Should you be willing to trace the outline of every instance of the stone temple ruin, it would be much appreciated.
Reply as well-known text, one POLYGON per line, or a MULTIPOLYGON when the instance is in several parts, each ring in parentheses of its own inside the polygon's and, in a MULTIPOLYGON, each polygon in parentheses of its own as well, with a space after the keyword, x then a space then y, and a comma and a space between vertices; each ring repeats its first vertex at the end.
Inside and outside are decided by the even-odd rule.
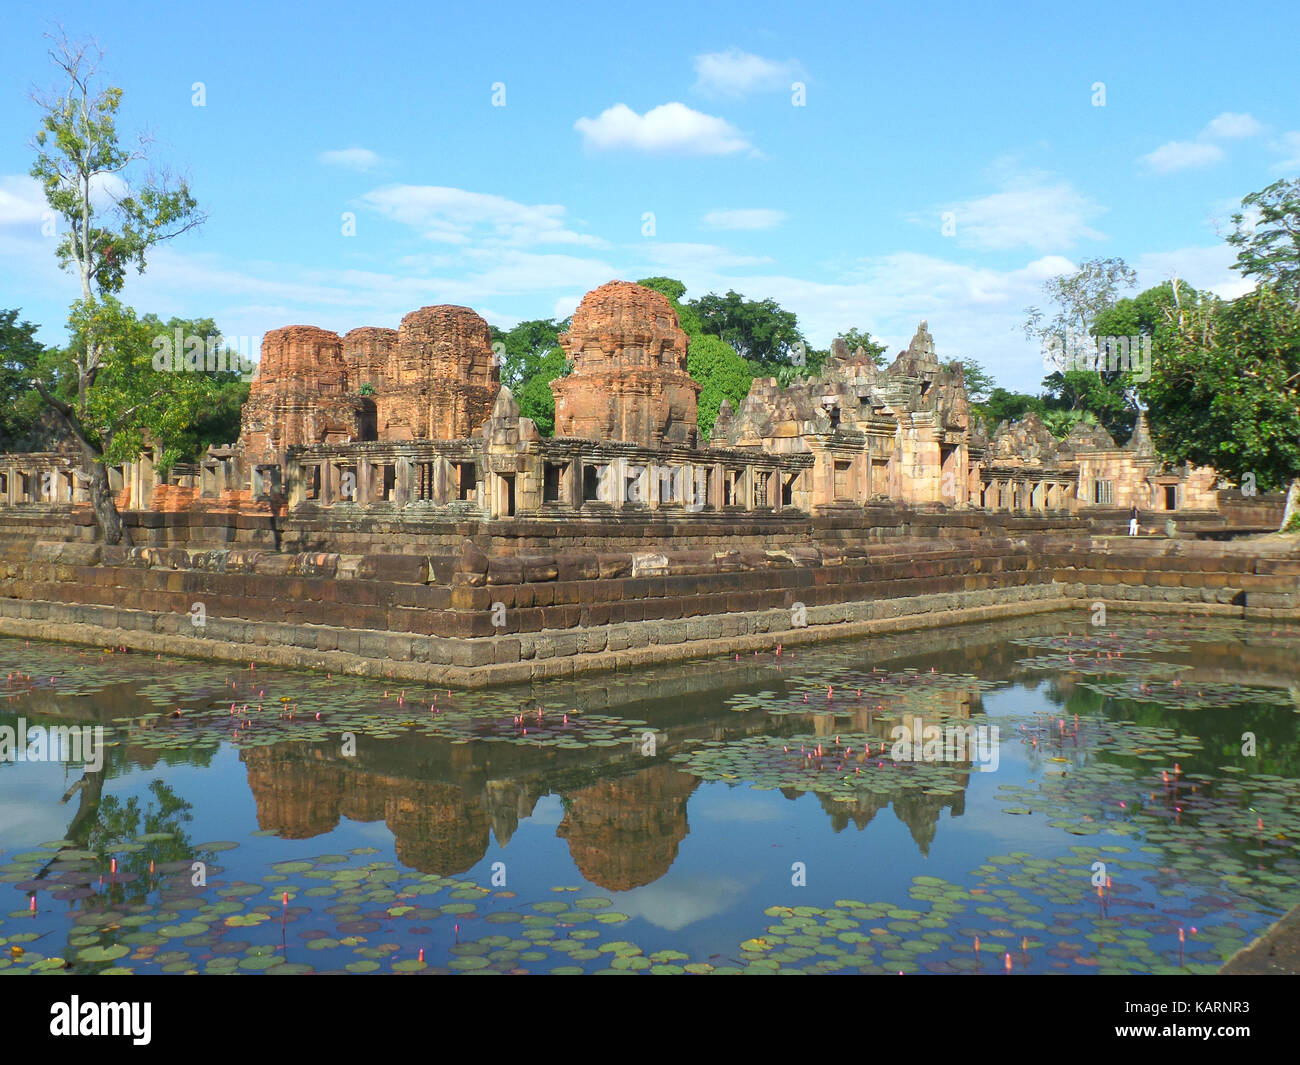
MULTIPOLYGON (((499 380, 488 324, 468 307, 432 306, 407 313, 396 330, 364 326, 343 336, 311 326, 290 326, 267 333, 237 441, 160 477, 150 455, 110 471, 121 509, 170 512, 200 509, 261 513, 340 509, 396 517, 406 514, 499 520, 545 517, 608 517, 623 511, 821 513, 884 504, 936 510, 978 510, 1019 514, 1154 512, 1213 515, 1220 507, 1214 470, 1164 467, 1153 449, 1144 416, 1129 444, 1119 447, 1100 426, 1079 424, 1066 440, 1057 441, 1036 416, 998 427, 991 437, 972 418, 960 364, 943 365, 926 322, 887 368, 836 340, 821 374, 781 387, 775 379, 757 379, 737 411, 724 403, 707 443, 696 426, 699 385, 686 373, 687 336, 665 296, 630 282, 612 281, 586 294, 560 341, 572 369, 551 384, 556 403, 555 437, 543 438, 499 380)), ((71 455, 0 455, 0 505, 86 502, 86 487, 71 455)))
MULTIPOLYGON (((66 453, 0 455, 0 635, 472 687, 618 670, 617 687, 641 664, 701 659, 707 670, 814 640, 902 632, 1113 603, 1300 620, 1300 550, 1284 539, 1235 537, 1278 528, 1283 502, 1219 487, 1213 470, 1164 467, 1142 421, 1125 447, 1088 425, 1057 441, 1035 417, 987 433, 972 417, 960 364, 941 361, 926 323, 887 368, 837 342, 821 373, 786 385, 760 378, 735 411, 724 405, 707 442, 697 427, 698 384, 686 373, 687 339, 666 297, 631 283, 613 281, 586 295, 561 339, 569 371, 555 382, 556 436, 544 438, 500 381, 486 321, 466 307, 430 306, 405 315, 398 329, 360 328, 343 335, 301 325, 269 332, 237 440, 163 473, 152 454, 108 471, 131 543, 103 544, 76 456, 66 453), (1136 504, 1146 536, 1120 537, 1136 504)), ((603 821, 574 816, 570 839, 603 839, 603 821)))

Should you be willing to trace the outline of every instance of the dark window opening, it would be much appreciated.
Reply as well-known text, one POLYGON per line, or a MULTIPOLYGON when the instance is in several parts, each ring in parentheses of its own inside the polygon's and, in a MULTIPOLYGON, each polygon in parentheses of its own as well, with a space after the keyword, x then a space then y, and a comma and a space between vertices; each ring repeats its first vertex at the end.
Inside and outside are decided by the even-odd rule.
POLYGON ((583 465, 583 502, 597 501, 599 497, 599 481, 598 468, 593 465, 583 465))
POLYGON ((555 503, 561 501, 562 490, 564 475, 567 467, 562 464, 546 462, 544 469, 543 494, 543 502, 555 503))
POLYGON ((782 488, 782 506, 793 506, 793 493, 794 485, 798 475, 793 475, 785 479, 782 488))
MULTIPOLYGON (((458 500, 467 501, 476 499, 477 476, 475 463, 470 462, 457 463, 458 479, 458 500)), ((513 487, 513 478, 511 482, 513 487)), ((513 509, 509 512, 513 513, 513 509)))
POLYGON ((503 507, 505 516, 514 516, 515 512, 515 479, 513 475, 502 475, 501 479, 503 487, 503 507))
POLYGON ((377 431, 377 411, 374 401, 370 399, 362 399, 358 419, 358 439, 363 442, 378 440, 377 431))
POLYGON ((1173 510, 1177 509, 1177 486, 1173 485, 1165 485, 1164 490, 1165 510, 1173 510))

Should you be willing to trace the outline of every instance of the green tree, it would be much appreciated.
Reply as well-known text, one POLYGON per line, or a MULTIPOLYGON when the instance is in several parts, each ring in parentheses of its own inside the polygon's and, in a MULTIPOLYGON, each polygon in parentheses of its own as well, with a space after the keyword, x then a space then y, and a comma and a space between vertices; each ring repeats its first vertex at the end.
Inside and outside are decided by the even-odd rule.
MULTIPOLYGON (((1059 275, 1045 282, 1042 289, 1049 300, 1051 315, 1036 307, 1026 308, 1025 336, 1038 338, 1047 352, 1049 345, 1056 345, 1059 352, 1068 353, 1090 348, 1083 353, 1091 357, 1096 336, 1133 335, 1104 333, 1098 325, 1119 303, 1118 291, 1136 284, 1136 273, 1120 258, 1085 260, 1074 273, 1059 275)), ((1070 419, 1055 419, 1057 427, 1077 421, 1080 413, 1090 412, 1120 444, 1129 439, 1138 414, 1132 373, 1123 369, 1109 370, 1103 360, 1094 368, 1085 368, 1066 361, 1044 378, 1043 386, 1047 393, 1047 409, 1074 412, 1070 419)))
POLYGON ((948 360, 943 367, 951 373, 959 362, 963 371, 963 378, 967 394, 972 404, 982 402, 988 398, 995 386, 995 382, 992 376, 980 362, 971 358, 948 360))
POLYGON ((664 294, 672 304, 682 328, 688 335, 687 369, 691 377, 702 385, 697 407, 697 422, 702 438, 709 439, 722 402, 727 399, 735 410, 747 395, 754 376, 750 364, 740 357, 732 346, 719 338, 706 332, 692 304, 683 305, 680 301, 686 290, 685 284, 677 279, 660 276, 638 280, 638 284, 664 294))
POLYGON ((994 387, 987 400, 980 404, 972 404, 972 411, 982 417, 990 435, 1002 421, 1019 421, 1031 412, 1042 415, 1046 409, 1042 397, 1019 393, 1014 393, 1000 387, 994 387))
POLYGON ((1083 338, 1094 336, 1096 317, 1116 303, 1121 287, 1134 287, 1137 273, 1119 258, 1085 260, 1074 273, 1056 276, 1044 282, 1042 288, 1050 303, 1053 312, 1050 318, 1036 306, 1026 307, 1025 336, 1046 341, 1071 335, 1083 338))
POLYGON ((753 377, 748 363, 738 355, 730 345, 715 336, 694 337, 690 342, 687 361, 689 374, 702 385, 698 401, 698 423, 701 434, 707 439, 711 437, 712 429, 723 400, 729 400, 733 409, 737 409, 749 392, 753 377))
POLYGON ((692 338, 703 334, 702 324, 694 309, 681 303, 680 299, 686 290, 685 284, 676 279, 661 276, 638 280, 637 284, 661 293, 667 297, 678 317, 680 327, 692 338))
POLYGON ((698 315, 704 333, 718 337, 730 344, 739 355, 749 361, 756 376, 775 376, 779 367, 796 365, 802 351, 806 362, 807 344, 798 327, 796 314, 783 309, 772 299, 758 301, 748 300, 733 290, 729 290, 724 297, 711 293, 686 305, 698 315))
POLYGON ((1049 375, 1042 384, 1048 393, 1045 402, 1046 410, 1069 414, 1069 418, 1056 420, 1052 424, 1071 426, 1085 414, 1101 424, 1118 444, 1124 444, 1130 437, 1137 421, 1137 408, 1131 373, 1126 371, 1070 370, 1049 375))
POLYGON ((56 395, 55 382, 36 376, 32 383, 49 407, 56 412, 80 448, 94 514, 106 543, 130 542, 110 491, 105 461, 126 456, 127 447, 140 441, 144 428, 165 417, 188 421, 202 395, 186 379, 200 375, 157 373, 147 357, 140 367, 139 324, 132 312, 117 301, 129 265, 143 272, 149 250, 203 222, 187 183, 145 177, 134 186, 124 183, 131 168, 145 159, 144 151, 121 148, 115 122, 122 95, 120 88, 93 89, 99 51, 89 44, 74 44, 63 38, 49 54, 66 81, 64 90, 37 102, 43 114, 36 137, 37 157, 30 174, 41 182, 46 200, 63 225, 56 253, 61 266, 77 273, 81 294, 70 313, 71 344, 67 370, 76 382, 72 398, 56 395), (96 206, 102 195, 114 201, 106 210, 96 206))
POLYGON ((563 354, 558 342, 558 335, 567 328, 567 323, 558 323, 550 319, 522 321, 506 332, 493 327, 493 340, 503 345, 500 369, 501 382, 517 394, 527 381, 537 374, 543 361, 557 351, 563 354))
POLYGON ((1280 180, 1244 198, 1241 203, 1248 211, 1233 214, 1234 231, 1226 238, 1238 251, 1235 267, 1245 276, 1273 286, 1283 296, 1300 305, 1300 178, 1280 180))
POLYGON ((1177 317, 1180 304, 1197 302, 1201 293, 1184 282, 1166 281, 1146 290, 1134 297, 1121 299, 1098 314, 1094 322, 1094 333, 1099 336, 1120 337, 1142 335, 1154 336, 1177 317))
MULTIPOLYGON (((163 447, 161 469, 167 469, 175 462, 197 462, 210 445, 221 445, 235 441, 240 433, 242 407, 249 394, 249 383, 238 370, 213 371, 186 375, 191 379, 181 384, 186 396, 191 396, 185 418, 178 420, 174 430, 169 430, 166 422, 150 427, 152 439, 163 447)), ((172 318, 163 323, 156 315, 148 314, 141 319, 141 324, 156 344, 159 337, 173 337, 179 332, 182 337, 201 337, 206 339, 222 336, 214 320, 172 318)), ((223 348, 223 364, 237 365, 238 353, 223 348)), ((365 395, 365 386, 359 391, 365 395)))
POLYGON ((555 420, 555 400, 550 385, 557 378, 567 375, 570 365, 562 349, 556 347, 546 354, 538 363, 532 374, 527 378, 515 395, 520 407, 521 415, 532 419, 536 424, 540 433, 545 436, 553 436, 555 420))
POLYGON ((1180 316, 1157 335, 1151 380, 1142 386, 1142 396, 1149 406, 1153 438, 1160 452, 1171 460, 1212 466, 1221 474, 1239 484, 1253 483, 1259 491, 1279 490, 1291 484, 1291 507, 1300 477, 1300 311, 1286 293, 1263 284, 1254 291, 1229 302, 1208 295, 1180 305, 1180 316))
POLYGON ((502 345, 501 381, 510 388, 520 406, 521 416, 532 418, 543 436, 553 435, 555 403, 550 387, 551 381, 567 374, 570 367, 565 354, 558 341, 558 336, 568 328, 568 319, 558 323, 551 319, 523 321, 508 331, 493 328, 493 341, 502 345))
POLYGON ((663 276, 640 279, 637 284, 661 293, 670 299, 673 303, 678 303, 686 291, 686 285, 680 280, 663 276))
POLYGON ((30 380, 40 361, 45 347, 35 339, 36 325, 26 321, 18 322, 18 309, 0 311, 0 450, 18 450, 30 447, 30 435, 38 420, 41 409, 40 397, 30 389, 30 380))
POLYGON ((846 344, 851 353, 861 346, 872 360, 876 366, 883 366, 886 361, 887 348, 884 344, 875 340, 867 330, 860 330, 854 327, 841 334, 841 338, 846 344))

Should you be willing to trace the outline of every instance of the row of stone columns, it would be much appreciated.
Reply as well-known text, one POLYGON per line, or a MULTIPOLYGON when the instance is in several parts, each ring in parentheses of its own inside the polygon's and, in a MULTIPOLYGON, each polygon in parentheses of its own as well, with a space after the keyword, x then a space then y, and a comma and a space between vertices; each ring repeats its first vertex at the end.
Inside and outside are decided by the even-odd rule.
POLYGON ((12 464, 0 470, 0 503, 11 506, 29 503, 72 503, 88 501, 89 495, 87 483, 78 470, 61 466, 37 468, 12 464))
POLYGON ((1031 513, 1044 513, 1055 510, 1068 509, 1070 497, 1070 484, 1056 481, 1037 481, 1026 478, 997 478, 982 482, 982 501, 978 499, 973 501, 977 505, 997 511, 1031 513))
POLYGON ((596 500, 612 507, 679 505, 687 509, 732 506, 750 510, 759 508, 782 509, 784 481, 800 473, 727 463, 656 465, 621 456, 604 463, 588 461, 579 455, 564 461, 543 456, 528 457, 526 469, 497 472, 481 469, 479 462, 455 463, 440 455, 421 465, 404 457, 382 462, 363 457, 302 462, 291 460, 287 471, 290 506, 312 501, 322 506, 351 503, 364 506, 383 501, 401 507, 418 500, 440 505, 470 496, 460 490, 463 476, 474 479, 474 495, 492 516, 506 516, 507 503, 498 504, 501 493, 497 480, 523 478, 514 486, 516 498, 541 500, 548 466, 565 466, 555 502, 577 510, 584 505, 589 484, 588 467, 596 469, 596 500), (390 490, 385 500, 385 466, 395 467, 390 490), (315 485, 314 497, 308 488, 315 485))

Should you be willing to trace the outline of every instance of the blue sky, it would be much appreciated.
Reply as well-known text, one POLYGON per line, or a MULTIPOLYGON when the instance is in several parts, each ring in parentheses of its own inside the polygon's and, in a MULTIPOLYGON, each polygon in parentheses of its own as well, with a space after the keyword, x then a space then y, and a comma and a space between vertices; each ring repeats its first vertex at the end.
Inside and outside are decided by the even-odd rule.
POLYGON ((8 2, 0 53, 0 308, 19 307, 47 342, 59 343, 76 279, 58 271, 30 169, 37 112, 29 92, 57 84, 42 35, 60 22, 72 36, 94 36, 103 50, 105 82, 124 88, 121 131, 150 130, 154 158, 189 179, 209 221, 153 255, 147 274, 130 280, 125 296, 140 312, 213 317, 228 336, 256 336, 285 324, 396 326, 404 312, 436 302, 470 305, 495 325, 570 313, 584 292, 607 280, 665 274, 683 279, 690 297, 730 288, 789 307, 816 346, 855 326, 901 348, 924 317, 943 356, 976 357, 1007 387, 1037 389, 1043 359, 1018 328, 1042 281, 1087 257, 1120 256, 1139 269, 1140 288, 1175 275, 1228 296, 1245 290, 1221 234, 1242 196, 1300 171, 1300 95, 1291 51, 1300 36, 1300 6, 1293 4, 1079 4, 1019 15, 970 4, 655 4, 650 6, 495 3, 457 10, 422 4, 205 5, 8 2), (343 235, 345 212, 355 217, 355 236, 343 235))

